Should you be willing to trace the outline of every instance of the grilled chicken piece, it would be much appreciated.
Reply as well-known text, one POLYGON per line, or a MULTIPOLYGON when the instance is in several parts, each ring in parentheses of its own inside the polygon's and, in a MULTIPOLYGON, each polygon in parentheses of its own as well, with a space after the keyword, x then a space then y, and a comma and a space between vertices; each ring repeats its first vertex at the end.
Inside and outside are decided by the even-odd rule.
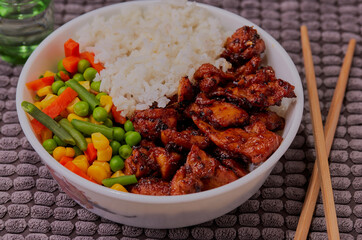
POLYGON ((138 148, 134 148, 131 156, 129 157, 125 160, 125 164, 124 171, 125 175, 129 175, 136 174, 134 175, 138 178, 145 176, 148 176, 154 173, 158 170, 158 165, 153 159, 149 157, 149 153, 147 149, 142 147, 138 148))
POLYGON ((232 36, 227 38, 225 45, 225 49, 221 56, 226 59, 234 65, 242 65, 248 60, 255 56, 258 56, 265 51, 265 44, 258 34, 256 30, 248 26, 244 26, 236 30, 236 31, 232 36))
POLYGON ((135 114, 133 118, 133 123, 135 130, 140 133, 142 137, 150 140, 154 140, 159 138, 162 130, 169 129, 175 129, 177 125, 177 113, 175 109, 167 108, 156 108, 154 109, 150 109, 138 111, 135 114))
POLYGON ((151 178, 141 178, 138 182, 137 184, 133 185, 130 189, 131 193, 147 195, 161 196, 165 196, 170 195, 170 183, 164 180, 150 177, 151 178))
POLYGON ((194 78, 198 83, 201 91, 207 93, 213 90, 221 83, 232 81, 234 78, 233 74, 227 73, 226 73, 209 63, 205 63, 207 64, 203 64, 195 71, 194 76, 194 78))
POLYGON ((150 149, 149 153, 150 153, 149 157, 155 161, 159 166, 162 178, 162 179, 167 180, 168 180, 173 176, 176 171, 178 167, 178 164, 181 159, 181 155, 177 153, 173 152, 170 152, 165 149, 161 147, 155 147, 151 149, 150 149))
POLYGON ((225 159, 221 161, 222 165, 223 165, 231 170, 240 178, 248 174, 248 172, 243 165, 236 161, 232 159, 225 159))
POLYGON ((221 165, 220 162, 213 158, 207 154, 201 149, 194 145, 188 155, 185 165, 178 170, 175 175, 171 182, 171 195, 177 195, 197 192, 214 188, 224 185, 238 179, 238 176, 231 170, 221 165))
POLYGON ((198 116, 203 120, 210 123, 212 125, 217 128, 224 128, 228 127, 239 126, 249 119, 249 116, 247 112, 241 108, 233 104, 221 101, 213 100, 209 102, 212 104, 205 105, 194 103, 189 106, 186 110, 186 114, 190 116, 198 116))
POLYGON ((200 192, 203 186, 203 184, 200 179, 190 172, 187 171, 185 166, 182 166, 176 173, 173 178, 171 182, 170 193, 172 195, 180 195, 193 193, 200 192))
POLYGON ((187 150, 191 150, 192 145, 196 145, 202 149, 204 149, 209 146, 210 142, 209 138, 204 136, 204 135, 197 130, 192 129, 192 130, 189 129, 179 132, 175 130, 171 129, 166 129, 161 132, 161 140, 166 147, 166 148, 170 147, 179 151, 187 150))
POLYGON ((225 185, 238 179, 239 177, 231 170, 221 165, 219 165, 216 169, 214 174, 213 176, 209 178, 203 179, 203 191, 219 187, 225 185))
POLYGON ((187 157, 186 164, 185 162, 186 169, 190 169, 193 174, 200 179, 213 177, 217 168, 220 164, 220 162, 207 154, 202 150, 196 146, 194 145, 189 153, 187 157))
POLYGON ((253 123, 259 121, 263 122, 268 130, 273 131, 281 130, 284 129, 285 124, 285 120, 276 113, 272 111, 264 111, 266 112, 261 112, 253 113, 250 117, 250 123, 253 123))
POLYGON ((230 128, 224 131, 220 131, 215 129, 209 124, 200 120, 196 117, 193 116, 193 120, 200 130, 204 132, 217 146, 227 151, 234 152, 234 153, 243 155, 247 160, 255 164, 261 163, 267 159, 278 147, 282 141, 282 137, 266 129, 265 125, 261 122, 256 122, 251 125, 246 127, 245 130, 238 128, 230 128))
POLYGON ((194 99, 195 96, 195 92, 194 87, 191 83, 188 77, 184 77, 180 80, 178 88, 178 92, 177 96, 178 96, 177 102, 182 105, 186 104, 194 99))
POLYGON ((225 88, 219 87, 208 95, 213 96, 221 96, 226 97, 232 101, 236 101, 240 104, 244 106, 255 107, 259 107, 263 108, 275 105, 280 105, 283 97, 290 98, 296 97, 293 86, 287 82, 280 79, 276 79, 274 71, 271 67, 266 67, 259 70, 254 74, 248 75, 243 78, 239 78, 237 84, 230 85, 225 88))
POLYGON ((235 73, 234 73, 236 78, 241 77, 248 75, 253 74, 258 70, 260 66, 261 60, 260 56, 255 56, 251 58, 246 64, 242 65, 236 69, 235 73))

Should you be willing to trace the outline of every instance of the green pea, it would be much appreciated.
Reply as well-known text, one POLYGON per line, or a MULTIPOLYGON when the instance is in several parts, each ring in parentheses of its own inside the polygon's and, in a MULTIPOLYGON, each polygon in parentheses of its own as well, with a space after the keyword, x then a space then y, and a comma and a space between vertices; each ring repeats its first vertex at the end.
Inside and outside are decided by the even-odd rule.
POLYGON ((81 101, 77 102, 74 106, 74 113, 79 116, 82 117, 84 117, 88 115, 89 111, 89 104, 85 101, 81 101))
POLYGON ((54 135, 53 138, 57 144, 59 146, 63 146, 64 148, 67 144, 62 141, 57 135, 54 135))
POLYGON ((103 124, 108 127, 111 128, 113 127, 113 123, 111 119, 108 118, 108 114, 107 117, 107 119, 105 120, 103 124))
POLYGON ((64 83, 63 81, 55 81, 51 86, 51 88, 53 92, 53 93, 57 94, 60 88, 66 85, 64 83))
POLYGON ((88 60, 82 59, 78 62, 77 68, 79 73, 84 73, 85 70, 91 66, 90 62, 88 60))
POLYGON ((81 152, 81 150, 78 146, 74 146, 73 148, 75 152, 75 157, 81 155, 83 155, 84 154, 82 150, 81 152))
POLYGON ((125 138, 125 132, 123 128, 119 127, 113 127, 113 138, 118 141, 121 142, 123 142, 125 138))
POLYGON ((96 99, 100 100, 101 96, 106 95, 108 95, 106 93, 102 92, 101 92, 96 95, 96 99))
POLYGON ((125 137, 125 141, 128 145, 133 146, 137 145, 141 140, 141 136, 138 132, 134 131, 130 133, 130 134, 125 137))
POLYGON ((57 67, 58 71, 66 71, 66 69, 64 67, 63 63, 63 59, 61 59, 58 63, 57 67))
POLYGON ((124 138, 124 139, 129 135, 135 131, 129 131, 125 133, 124 138))
POLYGON ((119 148, 121 147, 121 143, 117 141, 114 140, 110 142, 110 145, 112 149, 112 155, 117 155, 119 152, 119 148))
POLYGON ((83 74, 79 73, 77 73, 73 75, 73 79, 79 82, 80 81, 85 81, 85 78, 84 80, 83 74))
POLYGON ((90 67, 86 69, 83 74, 85 80, 89 81, 93 81, 93 80, 95 77, 97 73, 97 72, 94 68, 90 67))
POLYGON ((57 144, 55 140, 53 139, 48 139, 44 141, 42 145, 43 145, 44 149, 50 153, 54 151, 53 150, 57 147, 57 144))
POLYGON ((123 159, 127 159, 130 155, 131 157, 132 152, 132 148, 128 145, 122 145, 119 149, 119 154, 123 159))
POLYGON ((134 127, 132 122, 129 120, 127 120, 124 125, 124 128, 126 132, 130 131, 134 131, 134 127))
POLYGON ((93 111, 93 117, 96 121, 100 122, 104 122, 107 118, 108 114, 106 110, 102 107, 96 107, 93 111))
POLYGON ((100 83, 100 81, 94 82, 96 81, 92 82, 90 86, 92 90, 96 91, 97 92, 101 91, 100 90, 101 81, 100 83))
POLYGON ((113 172, 115 172, 119 170, 122 170, 124 167, 124 160, 118 155, 114 156, 113 156, 110 161, 110 167, 113 172))
POLYGON ((60 88, 59 89, 57 93, 58 97, 67 87, 68 86, 64 86, 60 88))

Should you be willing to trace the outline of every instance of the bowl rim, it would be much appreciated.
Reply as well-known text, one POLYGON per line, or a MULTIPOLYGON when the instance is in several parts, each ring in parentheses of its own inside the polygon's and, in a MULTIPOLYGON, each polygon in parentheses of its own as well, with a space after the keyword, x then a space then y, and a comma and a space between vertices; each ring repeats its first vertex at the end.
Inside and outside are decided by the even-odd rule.
POLYGON ((163 0, 142 0, 140 1, 135 1, 119 3, 99 8, 72 19, 57 29, 46 38, 31 55, 25 64, 19 77, 16 94, 16 106, 20 124, 27 139, 43 161, 52 168, 57 170, 64 178, 68 179, 72 182, 76 182, 84 188, 92 192, 98 192, 107 197, 116 198, 123 201, 152 204, 170 204, 187 203, 210 198, 235 190, 239 187, 256 178, 259 174, 263 174, 276 164, 289 147, 297 133, 301 122, 303 112, 304 102, 303 90, 300 77, 296 67, 286 51, 271 35, 257 25, 248 20, 243 17, 223 9, 201 3, 192 3, 199 7, 215 12, 220 12, 220 14, 226 14, 236 19, 240 19, 247 24, 256 28, 258 32, 267 37, 272 44, 280 50, 287 63, 286 67, 291 69, 294 74, 291 78, 298 80, 294 83, 297 96, 295 107, 298 111, 293 116, 294 120, 291 125, 290 130, 276 151, 263 163, 245 176, 223 186, 209 190, 191 194, 171 196, 154 196, 133 194, 117 191, 91 182, 73 173, 62 166, 59 162, 54 160, 42 146, 33 132, 27 116, 20 106, 23 99, 23 93, 25 89, 25 75, 29 70, 30 64, 40 52, 43 46, 52 41, 64 29, 81 20, 100 13, 109 11, 114 8, 121 8, 130 5, 158 3, 163 0))

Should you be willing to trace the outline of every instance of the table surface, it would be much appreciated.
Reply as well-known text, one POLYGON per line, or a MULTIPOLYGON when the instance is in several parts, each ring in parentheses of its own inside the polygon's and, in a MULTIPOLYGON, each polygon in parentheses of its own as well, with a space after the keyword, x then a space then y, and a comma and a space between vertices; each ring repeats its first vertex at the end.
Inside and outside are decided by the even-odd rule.
MULTIPOLYGON (((60 189, 27 141, 22 132, 17 118, 15 102, 16 86, 22 67, 10 65, 0 60, 0 239, 44 239, 59 240, 76 239, 80 240, 97 239, 120 239, 124 240, 141 239, 292 239, 297 225, 315 156, 311 122, 307 100, 303 120, 299 132, 290 148, 276 166, 271 175, 258 192, 249 200, 226 215, 202 224, 185 228, 164 230, 144 229, 114 223, 93 214, 79 206, 60 189)), ((247 18, 270 33, 288 52, 298 69, 305 87, 299 28, 301 24, 306 24, 309 30, 323 116, 327 115, 328 110, 344 55, 349 39, 353 37, 358 40, 343 107, 330 157, 330 167, 341 239, 362 239, 362 115, 362 62, 360 41, 362 28, 362 0, 325 0, 317 2, 310 0, 287 1, 271 0, 203 0, 202 2, 226 9, 247 18)), ((83 13, 100 7, 118 2, 114 0, 55 0, 55 24, 59 26, 83 13)), ((321 198, 319 198, 309 235, 309 239, 327 239, 326 228, 321 198)))

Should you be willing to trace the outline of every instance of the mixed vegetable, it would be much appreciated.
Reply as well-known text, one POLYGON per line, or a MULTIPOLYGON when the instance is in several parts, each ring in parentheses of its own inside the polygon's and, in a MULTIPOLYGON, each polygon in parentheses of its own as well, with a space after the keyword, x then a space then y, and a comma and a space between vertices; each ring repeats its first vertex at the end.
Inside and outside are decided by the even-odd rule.
POLYGON ((34 103, 22 101, 22 109, 32 116, 31 125, 41 141, 44 148, 50 154, 61 164, 74 173, 88 180, 116 190, 127 192, 125 185, 137 183, 135 175, 124 175, 122 171, 124 167, 124 160, 132 154, 132 147, 139 144, 141 140, 141 135, 135 131, 132 122, 123 117, 113 104, 112 98, 105 93, 100 91, 100 81, 93 81, 97 73, 104 69, 103 64, 94 62, 94 54, 90 52, 80 52, 78 43, 70 39, 64 44, 65 58, 61 59, 57 65, 58 73, 46 71, 40 78, 27 83, 27 88, 35 92, 34 103))

